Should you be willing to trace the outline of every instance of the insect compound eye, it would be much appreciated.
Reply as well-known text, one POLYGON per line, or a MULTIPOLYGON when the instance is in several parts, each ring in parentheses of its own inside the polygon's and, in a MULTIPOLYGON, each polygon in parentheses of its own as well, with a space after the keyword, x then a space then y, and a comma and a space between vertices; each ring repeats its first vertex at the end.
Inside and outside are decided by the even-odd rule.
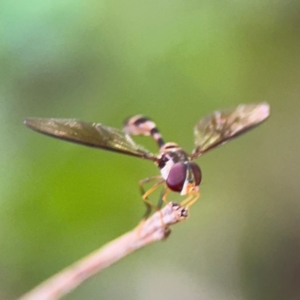
POLYGON ((166 181, 167 185, 171 190, 179 192, 182 190, 186 177, 187 166, 183 163, 181 162, 177 162, 179 163, 175 163, 170 170, 169 174, 166 181))
POLYGON ((191 168, 193 172, 195 183, 196 187, 197 186, 201 183, 202 177, 202 173, 200 167, 195 163, 191 162, 190 165, 191 168))

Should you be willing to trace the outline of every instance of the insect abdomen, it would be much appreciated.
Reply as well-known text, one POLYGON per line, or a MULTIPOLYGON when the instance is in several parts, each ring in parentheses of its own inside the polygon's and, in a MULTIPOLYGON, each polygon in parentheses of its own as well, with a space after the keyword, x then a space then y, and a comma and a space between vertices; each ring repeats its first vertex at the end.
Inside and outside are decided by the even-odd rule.
POLYGON ((137 115, 129 118, 124 122, 124 130, 127 134, 136 135, 142 135, 149 136, 151 135, 158 145, 161 148, 165 143, 155 123, 150 119, 146 117, 141 115, 137 115))

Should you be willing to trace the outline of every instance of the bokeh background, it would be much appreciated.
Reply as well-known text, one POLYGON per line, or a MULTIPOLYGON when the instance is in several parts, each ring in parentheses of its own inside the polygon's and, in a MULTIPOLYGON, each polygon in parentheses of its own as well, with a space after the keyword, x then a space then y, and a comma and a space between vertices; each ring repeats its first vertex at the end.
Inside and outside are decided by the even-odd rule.
MULTIPOLYGON (((300 192, 299 188, 300 116, 300 1, 212 1, 208 0, 110 1, 101 0, 71 1, 14 1, 2 0, 0 6, 0 239, 0 299, 14 299, 55 273, 137 225, 144 211, 137 184, 139 179, 159 173, 156 167, 149 162, 126 156, 67 143, 37 134, 24 126, 21 121, 28 116, 77 118, 120 128, 125 117, 139 113, 150 116, 156 121, 166 140, 178 142, 189 151, 193 148, 193 127, 200 117, 214 110, 244 103, 267 101, 271 105, 272 117, 262 126, 204 156, 198 161, 204 174, 200 201, 192 207, 189 220, 176 226, 167 242, 154 244, 132 255, 96 276, 69 295, 65 299, 183 299, 220 300, 300 300, 300 192)), ((155 145, 150 139, 140 137, 135 140, 156 153, 155 145)), ((170 199, 179 200, 174 194, 170 199)))

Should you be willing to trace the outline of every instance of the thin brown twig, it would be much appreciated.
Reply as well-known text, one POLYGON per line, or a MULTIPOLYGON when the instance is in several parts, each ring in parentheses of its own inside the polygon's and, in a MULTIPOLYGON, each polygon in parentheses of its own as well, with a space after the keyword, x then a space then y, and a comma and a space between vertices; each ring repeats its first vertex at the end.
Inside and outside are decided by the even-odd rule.
POLYGON ((169 236, 170 232, 169 226, 173 225, 187 218, 188 214, 186 209, 175 203, 171 202, 161 210, 155 213, 147 220, 129 232, 112 241, 70 266, 50 278, 19 298, 19 300, 52 300, 60 298, 73 290, 86 280, 131 253, 147 245, 156 241, 160 241, 165 239, 169 236))

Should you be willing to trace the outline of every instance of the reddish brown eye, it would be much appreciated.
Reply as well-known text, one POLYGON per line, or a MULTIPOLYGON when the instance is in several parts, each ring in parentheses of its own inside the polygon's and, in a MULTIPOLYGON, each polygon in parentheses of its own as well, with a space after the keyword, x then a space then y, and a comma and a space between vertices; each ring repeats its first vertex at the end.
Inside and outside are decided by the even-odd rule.
POLYGON ((186 177, 186 173, 187 167, 184 163, 180 162, 175 164, 174 164, 170 171, 167 179, 166 182, 168 186, 171 190, 179 192, 182 190, 186 177))
POLYGON ((192 162, 191 161, 190 166, 193 172, 195 183, 196 187, 197 186, 201 183, 202 178, 202 174, 201 170, 197 164, 192 162))

